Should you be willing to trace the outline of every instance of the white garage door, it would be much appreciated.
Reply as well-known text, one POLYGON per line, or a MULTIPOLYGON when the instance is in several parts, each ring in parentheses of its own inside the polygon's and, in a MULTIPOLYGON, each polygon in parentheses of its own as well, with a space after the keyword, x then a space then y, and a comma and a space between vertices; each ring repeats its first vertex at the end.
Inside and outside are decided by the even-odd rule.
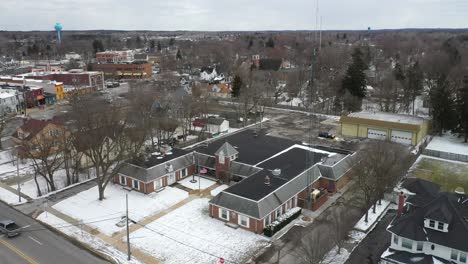
POLYGON ((387 134, 385 130, 369 129, 368 130, 368 138, 375 139, 386 140, 387 136, 387 134))
POLYGON ((399 143, 411 145, 412 143, 412 132, 400 131, 396 130, 392 130, 391 135, 391 141, 399 143))

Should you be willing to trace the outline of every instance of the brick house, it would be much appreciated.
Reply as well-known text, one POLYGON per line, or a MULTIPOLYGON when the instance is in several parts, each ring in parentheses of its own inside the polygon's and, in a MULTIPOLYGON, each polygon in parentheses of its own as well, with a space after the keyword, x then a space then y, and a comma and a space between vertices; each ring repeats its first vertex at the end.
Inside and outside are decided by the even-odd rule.
POLYGON ((127 162, 119 173, 114 179, 115 183, 127 186, 144 193, 150 193, 198 172, 203 175, 231 185, 209 201, 209 213, 211 217, 234 224, 256 233, 262 233, 265 227, 294 207, 300 207, 316 210, 328 199, 328 195, 333 193, 342 188, 349 180, 349 172, 354 153, 349 151, 318 146, 311 147, 295 141, 256 133, 251 130, 244 130, 210 142, 201 144, 189 149, 173 149, 169 152, 159 153, 127 162))

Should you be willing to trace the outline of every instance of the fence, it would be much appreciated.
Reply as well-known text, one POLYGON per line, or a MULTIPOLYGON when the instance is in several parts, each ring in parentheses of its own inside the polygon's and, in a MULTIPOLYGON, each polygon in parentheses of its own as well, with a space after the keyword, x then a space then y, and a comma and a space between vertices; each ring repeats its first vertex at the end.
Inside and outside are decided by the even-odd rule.
POLYGON ((423 154, 434 157, 451 160, 464 162, 468 162, 468 155, 452 153, 448 152, 440 151, 436 150, 424 149, 423 154))

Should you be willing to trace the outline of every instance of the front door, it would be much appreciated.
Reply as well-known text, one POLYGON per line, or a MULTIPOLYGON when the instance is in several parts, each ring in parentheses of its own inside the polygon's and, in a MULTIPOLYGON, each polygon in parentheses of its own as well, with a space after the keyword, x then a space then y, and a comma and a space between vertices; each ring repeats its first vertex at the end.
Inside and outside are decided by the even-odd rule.
POLYGON ((171 172, 168 176, 168 185, 173 185, 171 184, 175 183, 176 179, 174 171, 172 174, 171 172))

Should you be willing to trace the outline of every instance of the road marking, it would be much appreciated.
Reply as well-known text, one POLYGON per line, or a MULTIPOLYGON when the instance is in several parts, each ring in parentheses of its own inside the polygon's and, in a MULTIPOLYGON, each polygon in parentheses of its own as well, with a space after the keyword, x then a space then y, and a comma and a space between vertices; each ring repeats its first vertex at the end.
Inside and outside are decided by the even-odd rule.
POLYGON ((21 227, 24 229, 30 227, 32 225, 27 225, 25 226, 21 227))
POLYGON ((43 245, 43 243, 42 243, 33 237, 32 236, 28 236, 29 238, 35 242, 40 245, 43 245))
POLYGON ((25 260, 30 264, 39 264, 39 262, 35 261, 35 260, 28 256, 20 250, 9 243, 2 239, 0 239, 0 243, 2 244, 8 248, 19 256, 25 260))

